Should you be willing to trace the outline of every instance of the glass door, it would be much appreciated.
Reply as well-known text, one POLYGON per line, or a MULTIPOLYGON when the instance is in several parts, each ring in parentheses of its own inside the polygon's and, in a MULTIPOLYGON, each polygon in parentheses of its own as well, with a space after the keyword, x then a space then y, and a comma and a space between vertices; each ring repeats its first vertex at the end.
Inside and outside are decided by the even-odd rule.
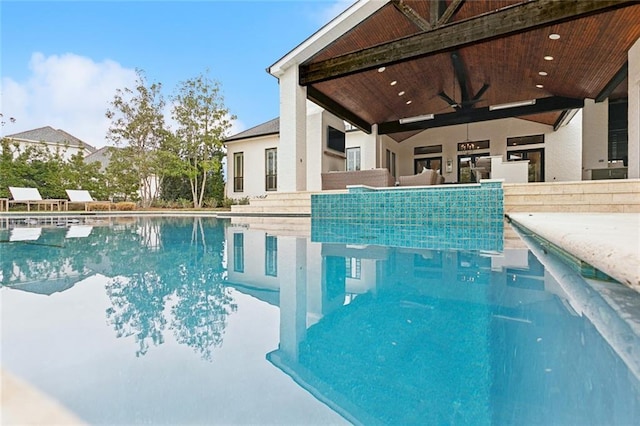
POLYGON ((528 171, 528 182, 544 182, 544 147, 539 149, 512 151, 508 151, 508 161, 514 161, 529 160, 528 171))

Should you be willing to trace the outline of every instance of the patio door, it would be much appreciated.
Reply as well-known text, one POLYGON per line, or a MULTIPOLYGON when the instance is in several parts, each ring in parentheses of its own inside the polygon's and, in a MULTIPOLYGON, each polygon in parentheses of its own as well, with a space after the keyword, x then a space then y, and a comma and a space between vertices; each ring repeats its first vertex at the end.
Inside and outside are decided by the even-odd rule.
POLYGON ((544 148, 537 149, 512 151, 508 151, 508 161, 514 161, 529 160, 528 171, 528 182, 544 182, 544 148))
POLYGON ((475 175, 470 168, 475 164, 477 158, 482 157, 486 157, 489 153, 479 153, 477 154, 472 154, 458 155, 458 183, 477 183, 475 175))
POLYGON ((414 159, 414 173, 417 174, 422 172, 423 168, 430 169, 442 173, 442 157, 436 157, 432 158, 420 158, 414 159))

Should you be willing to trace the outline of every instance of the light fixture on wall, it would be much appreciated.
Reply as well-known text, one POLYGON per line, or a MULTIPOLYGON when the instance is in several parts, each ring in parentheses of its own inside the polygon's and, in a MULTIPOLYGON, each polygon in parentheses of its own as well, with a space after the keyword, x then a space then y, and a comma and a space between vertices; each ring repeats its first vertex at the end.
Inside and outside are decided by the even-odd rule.
POLYGON ((403 118, 399 120, 400 125, 401 124, 405 124, 434 119, 434 114, 425 114, 425 115, 403 118))
POLYGON ((530 100, 513 102, 488 106, 490 111, 499 110, 518 107, 534 105, 536 103, 536 99, 532 99, 530 100))

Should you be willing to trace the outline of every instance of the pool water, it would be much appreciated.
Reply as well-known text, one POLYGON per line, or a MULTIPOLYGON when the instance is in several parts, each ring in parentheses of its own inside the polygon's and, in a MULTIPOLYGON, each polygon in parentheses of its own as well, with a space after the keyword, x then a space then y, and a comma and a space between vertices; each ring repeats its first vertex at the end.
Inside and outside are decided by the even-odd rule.
POLYGON ((90 424, 497 424, 632 424, 640 418, 639 295, 620 284, 581 279, 570 267, 517 237, 505 242, 502 252, 425 248, 406 240, 399 248, 350 239, 349 244, 312 240, 307 232, 277 231, 211 218, 146 218, 110 218, 50 227, 19 224, 0 230, 2 367, 38 387, 90 424))

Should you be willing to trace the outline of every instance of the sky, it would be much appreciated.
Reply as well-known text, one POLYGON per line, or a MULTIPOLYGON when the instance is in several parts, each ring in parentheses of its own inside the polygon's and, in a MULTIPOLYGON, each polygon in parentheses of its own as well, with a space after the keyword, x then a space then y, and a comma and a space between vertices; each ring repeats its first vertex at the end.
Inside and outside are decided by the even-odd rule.
POLYGON ((63 130, 97 148, 113 144, 105 138, 110 121, 104 116, 117 89, 134 88, 136 69, 143 70, 149 83, 162 83, 164 98, 168 101, 181 82, 205 73, 220 83, 225 105, 236 118, 228 134, 234 134, 277 117, 279 113, 278 81, 265 70, 351 5, 356 0, 291 0, 277 1, 261 0, 139 1, 14 1, 0 0, 0 111, 5 122, 0 131, 3 136, 47 126, 63 130))

